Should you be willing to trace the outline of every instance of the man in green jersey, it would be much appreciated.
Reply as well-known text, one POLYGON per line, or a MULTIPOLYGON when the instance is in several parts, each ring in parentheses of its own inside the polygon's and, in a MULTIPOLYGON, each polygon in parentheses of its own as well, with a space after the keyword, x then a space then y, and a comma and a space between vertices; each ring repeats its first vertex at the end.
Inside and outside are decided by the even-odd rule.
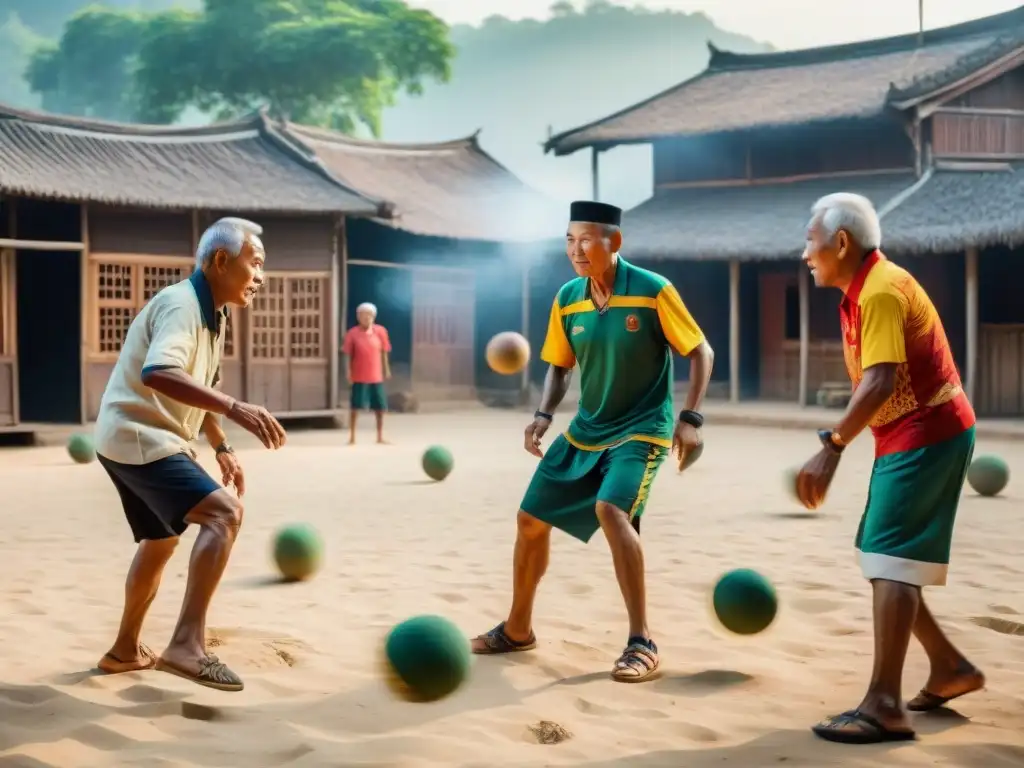
POLYGON ((517 520, 512 607, 506 621, 471 641, 475 654, 499 654, 534 649, 537 643, 531 623, 536 591, 548 563, 551 528, 555 527, 586 543, 600 527, 609 544, 629 620, 627 646, 613 667, 612 678, 626 683, 647 680, 658 669, 659 657, 647 623, 643 557, 638 528, 652 482, 669 449, 675 453, 681 470, 688 453, 701 444, 702 417, 698 410, 707 388, 713 361, 712 350, 672 284, 661 276, 627 263, 621 256, 621 209, 606 204, 581 201, 572 204, 567 237, 567 254, 578 276, 560 289, 553 304, 541 358, 549 364, 541 404, 525 434, 525 450, 542 458, 522 501, 517 520), (576 417, 543 455, 539 442, 552 423, 553 413, 567 392, 571 369, 579 365, 581 394, 576 417), (690 360, 690 386, 685 409, 676 417, 672 406, 673 350, 690 360))

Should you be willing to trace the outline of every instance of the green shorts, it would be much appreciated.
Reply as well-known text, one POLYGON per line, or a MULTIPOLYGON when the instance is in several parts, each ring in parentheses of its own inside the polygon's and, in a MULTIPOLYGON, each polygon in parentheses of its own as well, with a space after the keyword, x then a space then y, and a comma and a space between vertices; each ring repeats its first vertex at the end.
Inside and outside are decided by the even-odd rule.
POLYGON ((954 524, 963 485, 973 454, 976 430, 971 427, 956 437, 927 447, 876 457, 872 471, 866 508, 856 536, 856 543, 863 574, 868 580, 883 579, 921 586, 940 586, 946 583, 954 524))
POLYGON ((387 411, 387 398, 384 383, 352 383, 350 405, 353 410, 387 411))
POLYGON ((611 504, 625 511, 635 524, 643 513, 651 484, 669 450, 659 445, 637 441, 629 441, 610 449, 590 451, 579 449, 570 444, 564 435, 559 435, 546 452, 535 472, 520 506, 524 512, 586 543, 600 527, 595 508, 598 501, 611 504))

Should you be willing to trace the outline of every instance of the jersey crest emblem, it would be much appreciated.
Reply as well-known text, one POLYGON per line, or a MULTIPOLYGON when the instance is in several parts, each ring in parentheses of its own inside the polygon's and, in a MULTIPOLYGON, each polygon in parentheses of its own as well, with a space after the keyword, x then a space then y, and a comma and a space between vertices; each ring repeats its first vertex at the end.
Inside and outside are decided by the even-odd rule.
POLYGON ((639 318, 635 314, 631 314, 626 317, 625 324, 626 329, 631 332, 635 332, 639 330, 640 325, 639 322, 639 318))
POLYGON ((581 325, 575 325, 571 331, 572 336, 575 336, 581 333, 586 329, 581 325))

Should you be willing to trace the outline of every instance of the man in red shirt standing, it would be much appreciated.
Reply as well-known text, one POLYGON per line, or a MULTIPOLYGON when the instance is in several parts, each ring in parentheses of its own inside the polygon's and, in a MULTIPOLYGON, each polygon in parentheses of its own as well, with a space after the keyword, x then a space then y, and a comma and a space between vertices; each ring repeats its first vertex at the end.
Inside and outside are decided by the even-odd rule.
POLYGON ((922 594, 922 589, 946 584, 955 521, 965 477, 974 452, 976 415, 964 391, 945 332, 933 302, 915 278, 881 254, 881 226, 872 202, 858 195, 839 193, 824 197, 814 205, 804 258, 818 286, 839 288, 843 294, 839 307, 846 364, 854 389, 847 410, 832 430, 821 430, 821 451, 804 465, 797 482, 797 494, 811 510, 822 505, 846 445, 867 428, 874 436, 875 458, 856 544, 863 574, 872 584, 875 649, 874 666, 867 692, 858 707, 827 718, 811 729, 819 738, 856 745, 917 738, 906 711, 929 712, 985 686, 985 677, 943 633, 922 594), (902 670, 912 634, 921 643, 930 661, 930 675, 923 689, 904 707, 902 699, 902 670))
POLYGON ((346 333, 341 351, 346 357, 346 377, 351 386, 350 413, 350 444, 355 444, 358 410, 369 409, 375 413, 377 430, 377 442, 383 444, 383 417, 387 407, 387 399, 383 382, 391 377, 388 355, 391 349, 388 333, 383 326, 376 324, 377 308, 367 301, 356 308, 358 324, 346 333))

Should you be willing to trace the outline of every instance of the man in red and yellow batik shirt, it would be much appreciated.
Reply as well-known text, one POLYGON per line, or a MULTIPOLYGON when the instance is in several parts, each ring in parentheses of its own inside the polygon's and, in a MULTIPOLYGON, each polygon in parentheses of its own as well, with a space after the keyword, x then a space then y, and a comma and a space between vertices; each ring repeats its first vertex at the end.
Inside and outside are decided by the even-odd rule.
POLYGON ((957 507, 975 443, 975 413, 963 390, 942 323, 928 295, 909 272, 889 261, 880 251, 881 232, 878 216, 869 200, 857 195, 841 193, 824 197, 813 206, 804 258, 818 287, 837 287, 844 293, 840 306, 845 361, 854 389, 847 411, 833 430, 819 432, 823 449, 802 468, 796 489, 802 503, 813 510, 823 502, 845 446, 868 426, 875 437, 875 454, 866 507, 855 539, 861 566, 873 589, 875 648, 874 670, 867 694, 858 708, 827 718, 812 729, 820 738, 847 743, 873 743, 916 738, 902 702, 901 678, 911 633, 922 643, 932 666, 927 684, 906 707, 914 711, 928 711, 984 686, 984 676, 949 642, 925 604, 920 588, 945 585, 957 507))

